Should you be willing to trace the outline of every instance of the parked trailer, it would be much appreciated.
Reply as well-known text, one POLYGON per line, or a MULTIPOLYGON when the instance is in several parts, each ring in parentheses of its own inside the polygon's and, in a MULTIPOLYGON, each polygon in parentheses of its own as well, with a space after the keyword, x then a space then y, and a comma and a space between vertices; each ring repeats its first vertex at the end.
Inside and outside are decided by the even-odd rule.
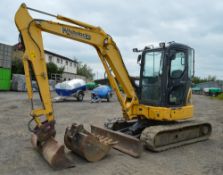
POLYGON ((212 96, 216 96, 220 94, 221 92, 222 94, 222 89, 220 88, 216 88, 212 87, 214 88, 204 88, 203 90, 205 95, 212 96))
POLYGON ((61 83, 56 84, 55 89, 56 93, 60 96, 55 98, 55 101, 59 101, 64 100, 68 97, 74 97, 79 101, 83 101, 84 95, 85 95, 86 87, 86 82, 84 80, 80 79, 73 79, 69 81, 65 81, 61 83))

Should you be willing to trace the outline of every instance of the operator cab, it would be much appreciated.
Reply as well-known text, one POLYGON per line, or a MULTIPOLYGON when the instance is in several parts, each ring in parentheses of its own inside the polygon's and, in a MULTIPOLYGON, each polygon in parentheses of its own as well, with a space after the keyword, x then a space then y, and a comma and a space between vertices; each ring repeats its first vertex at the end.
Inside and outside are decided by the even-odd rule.
POLYGON ((150 47, 146 47, 142 50, 134 49, 133 52, 142 52, 138 57, 138 61, 140 64, 140 77, 139 86, 137 92, 139 98, 140 104, 150 105, 154 106, 177 107, 183 106, 187 104, 187 98, 192 81, 192 78, 194 74, 194 50, 188 46, 178 43, 172 42, 167 45, 164 43, 160 43, 158 48, 150 47))

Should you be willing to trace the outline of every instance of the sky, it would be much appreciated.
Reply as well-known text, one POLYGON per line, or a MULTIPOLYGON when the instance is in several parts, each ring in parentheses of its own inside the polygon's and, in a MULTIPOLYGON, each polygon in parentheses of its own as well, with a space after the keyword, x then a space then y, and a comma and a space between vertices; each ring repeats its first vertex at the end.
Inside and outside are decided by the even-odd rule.
MULTIPOLYGON (((209 75, 215 76, 219 79, 223 80, 223 0, 217 0, 163 0, 112 0, 108 1, 104 0, 46 0, 42 1, 32 0, 1 0, 0 11, 0 43, 12 45, 18 42, 18 32, 14 22, 14 16, 21 3, 25 2, 27 6, 54 14, 58 14, 85 22, 100 27, 113 38, 120 50, 125 64, 128 70, 129 74, 135 76, 139 75, 139 65, 136 64, 137 60, 137 54, 132 52, 133 47, 141 49, 147 45, 173 41, 183 43, 195 49, 196 54, 195 59, 195 76, 206 77, 209 75)), ((97 78, 103 78, 104 74, 104 69, 100 61, 94 48, 88 45, 59 37, 51 34, 43 33, 45 49, 65 56, 72 59, 76 58, 80 61, 89 65, 93 70, 97 78)), ((31 12, 32 17, 50 20, 55 20, 54 18, 31 12)))

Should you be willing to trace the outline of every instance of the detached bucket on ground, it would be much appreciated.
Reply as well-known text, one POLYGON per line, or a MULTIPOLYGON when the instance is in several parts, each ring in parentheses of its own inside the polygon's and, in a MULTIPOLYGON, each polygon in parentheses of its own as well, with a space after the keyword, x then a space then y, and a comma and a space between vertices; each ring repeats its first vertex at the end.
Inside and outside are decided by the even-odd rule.
POLYGON ((53 137, 49 139, 43 143, 38 143, 36 134, 34 134, 32 135, 32 139, 31 141, 34 148, 38 150, 38 151, 42 156, 49 164, 52 168, 57 169, 63 169, 68 168, 75 167, 74 163, 72 162, 66 157, 64 149, 64 145, 61 144, 56 141, 53 137))
POLYGON ((84 158, 90 162, 93 162, 98 161, 104 158, 108 153, 114 144, 117 144, 114 140, 110 138, 97 135, 97 136, 91 133, 84 129, 83 125, 72 124, 72 126, 67 128, 65 133, 64 140, 66 147, 71 150, 75 153, 84 158))

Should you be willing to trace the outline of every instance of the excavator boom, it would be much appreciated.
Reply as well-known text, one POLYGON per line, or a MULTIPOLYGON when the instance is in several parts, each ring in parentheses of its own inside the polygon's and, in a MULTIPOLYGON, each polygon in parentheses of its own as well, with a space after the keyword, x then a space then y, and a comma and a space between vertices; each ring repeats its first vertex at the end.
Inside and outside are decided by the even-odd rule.
MULTIPOLYGON (((33 146, 39 151, 50 165, 55 168, 63 168, 72 167, 73 163, 66 158, 63 145, 58 143, 54 138, 56 133, 55 128, 55 121, 48 82, 47 72, 42 37, 42 32, 46 32, 63 37, 88 44, 94 47, 96 50, 109 78, 111 84, 116 93, 124 113, 134 104, 138 104, 138 100, 129 78, 128 73, 123 62, 119 51, 116 45, 110 36, 103 31, 100 27, 96 27, 82 22, 58 15, 54 15, 30 8, 23 4, 22 3, 15 16, 15 22, 21 36, 21 41, 24 49, 23 62, 25 71, 28 96, 32 103, 33 96, 30 71, 32 70, 35 76, 39 89, 40 98, 42 102, 42 108, 34 109, 33 104, 31 115, 37 126, 33 129, 32 142, 33 146), (37 19, 33 19, 28 12, 28 10, 32 10, 52 16, 64 22, 70 23, 70 25, 56 22, 37 19), (124 98, 119 89, 117 81, 121 84, 125 92, 126 96, 124 98)), ((72 124, 72 126, 67 128, 64 138, 65 144, 69 149, 83 157, 89 161, 96 161, 102 159, 109 151, 112 145, 118 141, 96 134, 94 135, 88 132, 80 125, 72 124)))

